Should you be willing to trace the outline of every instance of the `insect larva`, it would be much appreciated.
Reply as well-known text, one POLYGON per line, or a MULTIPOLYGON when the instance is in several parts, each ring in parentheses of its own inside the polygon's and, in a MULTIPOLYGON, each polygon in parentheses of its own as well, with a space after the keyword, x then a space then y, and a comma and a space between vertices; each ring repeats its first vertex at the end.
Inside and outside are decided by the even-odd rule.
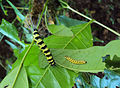
POLYGON ((12 88, 12 87, 7 85, 5 86, 3 87, 5 88, 12 88))
POLYGON ((43 41, 38 32, 37 29, 34 29, 33 34, 34 40, 36 43, 40 48, 42 52, 43 52, 47 59, 49 63, 50 65, 51 63, 51 66, 55 65, 55 62, 52 55, 50 51, 47 47, 47 46, 43 41))
POLYGON ((67 56, 64 56, 68 61, 74 64, 84 64, 88 62, 85 61, 81 61, 75 60, 67 56))

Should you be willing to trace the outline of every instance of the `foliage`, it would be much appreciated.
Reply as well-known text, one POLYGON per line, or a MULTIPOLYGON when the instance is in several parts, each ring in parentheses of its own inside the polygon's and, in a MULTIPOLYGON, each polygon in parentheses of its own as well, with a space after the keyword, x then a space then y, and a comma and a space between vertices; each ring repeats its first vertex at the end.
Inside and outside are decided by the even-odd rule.
POLYGON ((86 82, 83 76, 82 75, 78 75, 80 76, 75 79, 77 87, 78 88, 84 88, 82 87, 87 88, 119 88, 120 86, 120 82, 119 84, 120 79, 120 75, 112 71, 108 70, 104 70, 104 77, 102 78, 100 78, 95 75, 92 75, 91 74, 90 79, 86 79, 90 81, 90 84, 86 82))
MULTIPOLYGON (((45 44, 50 48, 53 55, 53 57, 56 63, 56 66, 52 66, 48 65, 46 58, 40 50, 34 43, 33 40, 31 44, 26 44, 21 41, 20 40, 18 36, 18 32, 15 26, 7 21, 3 19, 1 24, 0 27, 0 32, 7 37, 20 45, 23 48, 20 48, 16 46, 9 41, 8 40, 6 41, 10 46, 13 50, 14 54, 17 58, 17 60, 13 63, 11 71, 8 74, 2 81, 0 84, 0 88, 2 88, 6 86, 14 88, 43 88, 72 88, 72 86, 74 86, 75 79, 78 75, 78 73, 83 72, 90 72, 95 73, 99 72, 104 71, 104 69, 109 69, 114 70, 119 69, 119 60, 120 54, 119 50, 120 46, 120 40, 115 40, 110 42, 105 46, 93 46, 93 40, 91 30, 91 23, 95 21, 94 20, 88 21, 90 22, 81 21, 64 16, 57 16, 56 19, 57 24, 49 25, 48 26, 49 31, 53 34, 48 37, 44 39, 45 44), (68 56, 77 60, 84 60, 88 62, 85 64, 79 65, 71 63, 70 62, 66 60, 64 56, 68 56), (107 55, 109 55, 109 58, 103 58, 107 55)), ((25 19, 25 18, 17 8, 8 0, 7 1, 12 7, 17 15, 21 20, 19 20, 21 24, 25 19)), ((84 83, 84 81, 82 81, 88 88, 92 87, 88 84, 84 83)), ((92 75, 91 81, 95 80, 97 79, 93 76, 92 75)), ((106 74, 108 72, 105 70, 106 74)), ((104 79, 100 79, 98 80, 102 80, 104 79)), ((97 86, 95 85, 93 84, 93 86, 97 86)), ((27 32, 26 35, 27 37, 27 32)), ((115 75, 114 73, 113 76, 115 75)))
POLYGON ((18 43, 24 47, 26 46, 20 41, 20 40, 18 36, 18 33, 15 27, 15 26, 3 19, 1 24, 0 27, 0 32, 11 39, 18 43))

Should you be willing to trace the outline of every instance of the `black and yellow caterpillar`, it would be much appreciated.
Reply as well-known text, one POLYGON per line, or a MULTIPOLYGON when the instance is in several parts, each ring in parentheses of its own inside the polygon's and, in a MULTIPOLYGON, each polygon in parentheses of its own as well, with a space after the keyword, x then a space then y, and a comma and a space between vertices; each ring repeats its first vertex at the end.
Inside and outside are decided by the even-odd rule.
POLYGON ((3 87, 6 88, 9 86, 7 85, 5 86, 3 87))
POLYGON ((39 34, 37 29, 34 29, 33 32, 34 41, 35 41, 38 46, 39 46, 41 50, 44 54, 46 57, 49 63, 50 64, 52 65, 50 66, 54 66, 55 64, 55 62, 52 55, 50 51, 47 47, 47 46, 43 41, 39 34))
POLYGON ((74 64, 84 64, 88 62, 85 61, 78 61, 71 58, 67 56, 64 56, 68 61, 74 64))

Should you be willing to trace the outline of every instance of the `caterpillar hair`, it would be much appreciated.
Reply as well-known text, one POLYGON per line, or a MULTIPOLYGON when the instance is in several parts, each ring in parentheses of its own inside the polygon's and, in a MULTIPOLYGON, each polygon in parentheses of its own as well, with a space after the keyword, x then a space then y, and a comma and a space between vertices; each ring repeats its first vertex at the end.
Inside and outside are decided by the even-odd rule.
POLYGON ((50 51, 47 47, 47 46, 43 41, 39 34, 37 29, 34 29, 33 32, 34 41, 35 41, 38 46, 39 46, 41 50, 44 54, 46 57, 49 63, 50 64, 52 65, 50 66, 54 66, 55 64, 55 62, 52 55, 50 51))
POLYGON ((74 64, 84 64, 88 62, 85 61, 81 61, 75 60, 67 56, 64 56, 68 61, 74 64))

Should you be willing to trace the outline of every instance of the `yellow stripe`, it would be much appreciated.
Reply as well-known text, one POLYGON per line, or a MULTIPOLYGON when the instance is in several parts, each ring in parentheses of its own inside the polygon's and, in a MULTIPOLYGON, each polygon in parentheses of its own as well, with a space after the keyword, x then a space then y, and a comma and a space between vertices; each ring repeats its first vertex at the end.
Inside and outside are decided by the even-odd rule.
POLYGON ((48 50, 48 48, 46 48, 42 51, 44 52, 48 50))
POLYGON ((54 60, 53 59, 50 61, 48 62, 53 62, 54 60))
POLYGON ((48 57, 47 56, 47 60, 52 59, 52 56, 48 57))
POLYGON ((37 42, 38 46, 39 44, 38 43, 44 40, 40 39, 38 39, 37 42))
POLYGON ((85 61, 78 61, 71 58, 67 56, 64 56, 68 61, 74 64, 85 64, 87 62, 85 61))
POLYGON ((49 55, 51 53, 49 52, 47 53, 45 53, 45 55, 49 55))
POLYGON ((34 37, 38 37, 40 35, 36 34, 35 33, 34 37))
MULTIPOLYGON (((37 45, 41 48, 40 49, 46 45, 44 43, 40 45, 39 44, 37 45)), ((42 50, 43 50, 43 49, 42 48, 42 50)))
MULTIPOLYGON (((48 57, 46 56, 50 54, 52 53, 50 52, 44 53, 45 51, 50 50, 46 47, 45 49, 41 49, 41 48, 45 46, 44 41, 42 44, 38 44, 38 43, 43 41, 41 38, 37 39, 34 38, 39 37, 39 34, 35 34, 34 36, 33 34, 34 41, 36 41, 36 43, 40 48, 46 57, 48 61, 49 59, 50 61, 48 62, 52 65, 55 65, 55 63, 53 59, 51 58, 53 58, 52 55, 48 57), (53 60, 51 60, 51 59, 52 59, 53 60)), ((33 33, 37 32, 39 31, 35 31, 33 33)))

